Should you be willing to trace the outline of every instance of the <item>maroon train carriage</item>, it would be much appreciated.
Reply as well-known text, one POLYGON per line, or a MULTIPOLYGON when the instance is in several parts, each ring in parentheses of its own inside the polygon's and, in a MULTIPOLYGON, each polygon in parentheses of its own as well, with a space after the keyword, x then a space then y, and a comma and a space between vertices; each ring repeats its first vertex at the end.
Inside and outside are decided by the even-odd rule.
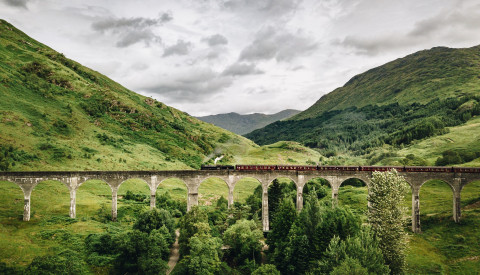
POLYGON ((394 169, 399 172, 402 172, 406 169, 402 166, 361 166, 359 167, 360 171, 379 171, 381 172, 390 171, 393 169, 394 169))
POLYGON ((302 171, 317 170, 317 166, 305 165, 277 165, 277 170, 289 170, 302 171))
POLYGON ((453 172, 458 173, 480 173, 480 167, 452 167, 453 172))
POLYGON ((406 166, 405 169, 406 172, 453 172, 452 167, 445 167, 435 166, 437 167, 431 166, 406 166))
POLYGON ((249 171, 266 170, 276 170, 277 165, 236 165, 236 170, 245 170, 249 171))

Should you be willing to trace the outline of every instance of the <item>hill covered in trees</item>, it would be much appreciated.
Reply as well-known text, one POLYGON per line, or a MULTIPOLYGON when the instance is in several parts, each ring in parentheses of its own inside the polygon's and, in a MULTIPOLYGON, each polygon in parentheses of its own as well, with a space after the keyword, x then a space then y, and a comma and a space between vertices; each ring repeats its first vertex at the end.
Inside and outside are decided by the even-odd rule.
MULTIPOLYGON (((464 49, 435 48, 419 52, 391 62, 354 77, 344 86, 324 96, 308 109, 289 120, 276 122, 245 135, 259 144, 267 144, 281 140, 293 140, 320 151, 327 156, 334 156, 340 154, 347 154, 351 157, 359 157, 358 161, 376 163, 373 159, 380 150, 395 151, 412 145, 422 140, 446 134, 480 114, 480 46, 464 49)), ((438 161, 438 165, 456 164, 469 162, 480 156, 480 151, 476 151, 480 144, 475 144, 470 156, 466 156, 462 148, 452 142, 452 147, 436 153, 438 158, 444 155, 455 155, 455 161, 438 161), (454 149, 455 153, 445 152, 449 149, 454 149)), ((437 160, 419 163, 434 165, 437 160)), ((400 162, 394 161, 389 164, 403 164, 400 162)))

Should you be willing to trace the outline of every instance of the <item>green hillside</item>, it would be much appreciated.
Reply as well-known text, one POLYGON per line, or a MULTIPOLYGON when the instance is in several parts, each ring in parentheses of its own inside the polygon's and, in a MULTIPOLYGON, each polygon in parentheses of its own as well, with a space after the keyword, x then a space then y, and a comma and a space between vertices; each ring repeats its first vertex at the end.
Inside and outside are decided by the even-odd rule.
MULTIPOLYGON (((468 137, 476 145, 456 150, 457 144, 444 146, 426 159, 413 159, 417 155, 424 155, 418 150, 408 159, 398 151, 407 152, 410 147, 421 141, 450 133, 458 136, 462 125, 480 114, 480 46, 467 49, 456 49, 438 48, 413 54, 389 63, 354 77, 344 86, 323 97, 311 107, 290 120, 276 122, 245 135, 259 144, 268 144, 282 140, 292 140, 317 150, 329 157, 322 161, 327 164, 343 164, 347 162, 355 164, 386 164, 380 160, 396 157, 395 163, 402 164, 398 159, 409 165, 448 165, 468 163, 480 157, 480 141, 472 137, 470 132, 468 137), (437 162, 440 157, 444 159, 437 162)), ((480 130, 478 124, 473 124, 476 131, 480 130)))
MULTIPOLYGON (((218 155, 225 154, 230 158, 224 158, 223 162, 249 159, 253 163, 265 162, 265 157, 254 157, 256 150, 263 150, 252 142, 242 137, 197 119, 155 100, 137 94, 123 87, 99 73, 87 68, 29 37, 5 21, 0 20, 0 170, 114 170, 187 169, 196 168, 218 155)), ((295 163, 304 161, 300 153, 287 149, 277 148, 270 154, 275 161, 281 155, 295 163)), ((317 160, 320 154, 312 152, 317 160)))
POLYGON ((292 118, 298 120, 316 117, 327 111, 342 110, 353 106, 360 108, 369 105, 386 105, 394 103, 398 103, 402 105, 416 103, 425 104, 434 99, 441 99, 479 93, 480 79, 480 45, 476 47, 457 49, 442 47, 436 47, 429 50, 423 50, 372 69, 364 73, 355 76, 343 86, 321 97, 316 103, 306 110, 292 118))
POLYGON ((196 117, 201 120, 215 125, 240 135, 244 135, 252 131, 266 126, 267 125, 276 121, 283 120, 291 117, 301 112, 297 110, 288 109, 277 113, 269 115, 258 113, 243 115, 234 112, 230 113, 213 115, 208 116, 196 117))

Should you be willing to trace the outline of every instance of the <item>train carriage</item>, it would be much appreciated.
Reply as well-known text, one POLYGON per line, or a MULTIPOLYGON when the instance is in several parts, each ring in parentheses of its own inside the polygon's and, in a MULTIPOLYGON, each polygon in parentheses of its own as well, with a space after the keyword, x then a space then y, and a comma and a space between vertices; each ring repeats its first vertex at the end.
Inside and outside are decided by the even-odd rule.
POLYGON ((277 170, 287 170, 304 171, 313 170, 317 170, 317 166, 303 165, 277 165, 277 170))
POLYGON ((359 167, 360 171, 377 171, 381 172, 390 171, 393 169, 394 169, 399 172, 401 172, 405 171, 405 167, 401 166, 361 166, 359 167))

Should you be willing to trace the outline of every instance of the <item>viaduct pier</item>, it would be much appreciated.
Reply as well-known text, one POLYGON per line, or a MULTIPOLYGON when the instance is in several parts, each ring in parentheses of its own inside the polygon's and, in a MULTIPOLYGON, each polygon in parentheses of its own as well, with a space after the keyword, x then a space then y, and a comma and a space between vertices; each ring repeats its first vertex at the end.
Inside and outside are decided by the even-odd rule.
MULTIPOLYGON (((288 178, 295 182, 297 189, 296 208, 300 211, 303 205, 303 187, 309 181, 316 178, 323 178, 329 182, 332 192, 332 199, 337 200, 339 188, 346 180, 354 178, 362 180, 368 188, 372 171, 352 171, 332 170, 324 171, 260 170, 256 171, 234 170, 187 170, 183 171, 69 171, 47 172, 0 172, 0 181, 7 181, 15 183, 22 189, 24 196, 24 206, 23 221, 30 221, 30 199, 36 185, 43 181, 50 180, 58 181, 66 185, 70 192, 70 218, 76 218, 76 192, 81 185, 88 180, 101 180, 108 184, 112 192, 112 217, 115 221, 117 217, 117 192, 122 183, 130 179, 140 179, 148 185, 150 190, 150 207, 155 208, 156 191, 158 186, 166 179, 175 178, 182 180, 187 188, 187 211, 193 206, 198 205, 198 189, 202 182, 210 178, 218 178, 224 181, 229 188, 228 203, 229 207, 233 205, 233 194, 236 183, 243 178, 255 178, 262 187, 262 222, 264 231, 269 231, 268 198, 268 187, 276 178, 288 178)), ((480 172, 467 173, 457 172, 434 172, 430 171, 414 172, 405 172, 398 172, 410 185, 412 193, 412 231, 416 233, 421 232, 420 215, 420 200, 419 196, 422 185, 429 180, 442 180, 450 186, 452 191, 452 205, 453 221, 458 222, 461 216, 460 200, 462 188, 471 182, 480 179, 480 172)))

